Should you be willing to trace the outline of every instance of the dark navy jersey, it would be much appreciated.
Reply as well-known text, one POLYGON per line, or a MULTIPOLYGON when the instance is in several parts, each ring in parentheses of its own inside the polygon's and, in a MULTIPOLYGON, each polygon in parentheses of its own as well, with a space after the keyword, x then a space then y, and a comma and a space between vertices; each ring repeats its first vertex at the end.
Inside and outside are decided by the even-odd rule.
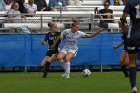
POLYGON ((140 32, 140 0, 128 0, 126 5, 124 9, 124 12, 130 15, 130 19, 132 24, 132 29, 136 29, 134 30, 137 31, 139 30, 140 32))
MULTIPOLYGON (((56 40, 61 34, 61 32, 57 32, 54 34, 53 34, 50 32, 48 32, 45 36, 44 40, 47 42, 48 40, 49 50, 53 50, 49 47, 52 45, 53 45, 56 40)), ((56 44, 55 49, 56 50, 58 50, 58 48, 60 41, 56 44)))

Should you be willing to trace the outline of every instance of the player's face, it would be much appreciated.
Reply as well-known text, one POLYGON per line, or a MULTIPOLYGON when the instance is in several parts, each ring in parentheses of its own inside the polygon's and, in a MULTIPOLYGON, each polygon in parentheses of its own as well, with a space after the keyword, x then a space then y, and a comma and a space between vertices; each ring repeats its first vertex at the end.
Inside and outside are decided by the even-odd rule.
POLYGON ((57 24, 55 24, 51 27, 51 31, 54 33, 57 32, 58 28, 57 30, 57 24))
POLYGON ((79 25, 75 25, 77 26, 73 27, 73 29, 75 32, 79 30, 80 26, 79 25))

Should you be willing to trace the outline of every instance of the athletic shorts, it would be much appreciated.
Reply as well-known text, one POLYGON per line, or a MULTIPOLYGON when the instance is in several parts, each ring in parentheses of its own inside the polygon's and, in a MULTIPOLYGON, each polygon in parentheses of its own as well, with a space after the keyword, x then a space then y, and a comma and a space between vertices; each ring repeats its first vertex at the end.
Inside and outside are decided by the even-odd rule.
POLYGON ((50 50, 46 52, 46 56, 52 57, 50 56, 55 55, 56 55, 60 52, 57 50, 50 50))
POLYGON ((130 54, 136 54, 140 49, 140 38, 132 37, 134 38, 128 38, 127 43, 127 52, 130 54))
POLYGON ((126 51, 127 53, 127 47, 128 46, 124 45, 123 51, 126 51))
POLYGON ((75 57, 77 54, 77 50, 75 50, 63 48, 60 52, 62 52, 66 54, 66 55, 70 52, 74 54, 75 57))

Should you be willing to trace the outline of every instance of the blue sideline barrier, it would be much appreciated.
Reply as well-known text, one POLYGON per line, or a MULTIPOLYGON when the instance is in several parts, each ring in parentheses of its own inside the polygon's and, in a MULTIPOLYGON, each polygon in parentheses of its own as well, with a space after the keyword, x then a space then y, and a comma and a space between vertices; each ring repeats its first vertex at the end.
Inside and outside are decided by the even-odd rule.
MULTIPOLYGON (((41 61, 45 55, 45 54, 47 50, 47 45, 43 46, 41 44, 41 39, 46 35, 42 34, 0 34, 0 66, 39 66, 41 61)), ((121 34, 119 33, 102 33, 93 38, 90 38, 86 39, 82 38, 79 40, 79 49, 78 53, 76 57, 71 63, 71 65, 119 65, 119 58, 122 48, 122 47, 118 49, 115 50, 111 47, 114 45, 118 44, 121 40, 121 34)), ((53 66, 57 66, 60 65, 56 62, 55 62, 51 65, 53 66)), ((63 45, 63 41, 60 46, 61 49, 63 45)))

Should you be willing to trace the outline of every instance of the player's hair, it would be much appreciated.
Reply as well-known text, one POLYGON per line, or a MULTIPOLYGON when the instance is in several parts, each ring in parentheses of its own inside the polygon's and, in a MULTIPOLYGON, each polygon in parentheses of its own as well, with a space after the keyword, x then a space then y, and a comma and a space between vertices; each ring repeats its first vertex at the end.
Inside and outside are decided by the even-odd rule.
POLYGON ((78 18, 74 17, 71 18, 72 22, 77 22, 75 23, 80 22, 78 18))
POLYGON ((76 17, 72 17, 72 19, 71 19, 73 23, 72 22, 71 27, 75 27, 75 26, 80 24, 79 18, 78 20, 76 17))
POLYGON ((72 25, 72 27, 76 27, 74 26, 79 25, 77 23, 73 22, 72 25))
POLYGON ((50 28, 55 24, 53 22, 49 22, 48 25, 49 29, 50 28))

